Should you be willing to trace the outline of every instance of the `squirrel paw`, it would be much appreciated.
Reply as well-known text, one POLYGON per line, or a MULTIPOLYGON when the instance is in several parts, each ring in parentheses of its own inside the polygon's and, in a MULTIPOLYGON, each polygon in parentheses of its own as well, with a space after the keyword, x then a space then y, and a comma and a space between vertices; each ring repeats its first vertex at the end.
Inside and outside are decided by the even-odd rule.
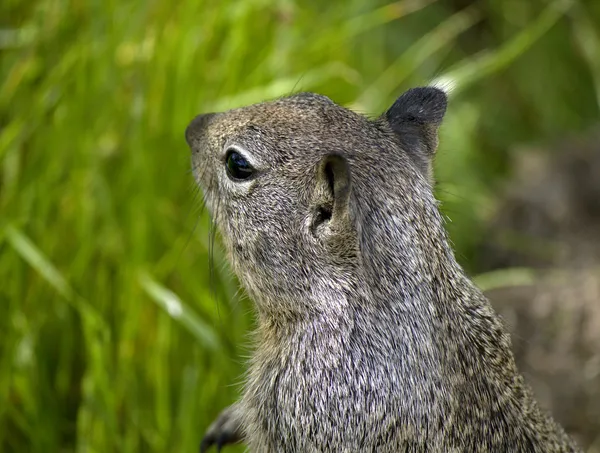
POLYGON ((212 445, 216 446, 218 453, 224 445, 236 443, 241 441, 243 437, 238 407, 235 404, 224 409, 213 423, 209 427, 202 440, 200 447, 200 453, 205 453, 212 445))

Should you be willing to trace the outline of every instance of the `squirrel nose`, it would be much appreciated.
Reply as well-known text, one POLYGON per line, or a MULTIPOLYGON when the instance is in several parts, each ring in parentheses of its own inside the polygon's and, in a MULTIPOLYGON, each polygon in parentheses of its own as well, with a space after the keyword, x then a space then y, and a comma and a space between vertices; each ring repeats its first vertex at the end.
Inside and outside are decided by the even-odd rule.
POLYGON ((193 139, 199 135, 207 126, 210 121, 216 114, 214 113, 208 113, 206 114, 201 114, 195 117, 190 123, 187 127, 185 133, 185 137, 187 142, 191 147, 193 139))

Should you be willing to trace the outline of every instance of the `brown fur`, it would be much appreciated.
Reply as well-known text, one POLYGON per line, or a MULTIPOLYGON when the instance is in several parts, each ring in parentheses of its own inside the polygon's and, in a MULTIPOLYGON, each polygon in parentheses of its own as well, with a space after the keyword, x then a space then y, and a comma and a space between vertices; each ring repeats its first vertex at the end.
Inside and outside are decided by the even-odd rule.
POLYGON ((409 90, 380 118, 370 120, 339 106, 324 96, 306 93, 219 114, 197 117, 185 133, 193 152, 192 162, 234 269, 256 305, 258 317, 255 352, 249 367, 243 398, 233 412, 250 450, 260 452, 425 452, 484 452, 494 451, 569 452, 577 450, 559 426, 539 408, 515 366, 507 333, 485 297, 470 281, 454 258, 433 193, 430 169, 437 142, 437 130, 446 109, 445 93, 431 87, 409 90), (252 178, 234 181, 226 173, 227 152, 232 149, 241 152, 256 170, 252 178))

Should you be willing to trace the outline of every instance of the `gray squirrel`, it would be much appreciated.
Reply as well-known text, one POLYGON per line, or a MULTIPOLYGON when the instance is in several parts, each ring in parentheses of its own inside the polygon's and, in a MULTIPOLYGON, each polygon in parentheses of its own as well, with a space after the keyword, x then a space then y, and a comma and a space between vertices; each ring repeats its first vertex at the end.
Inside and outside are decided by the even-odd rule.
POLYGON ((201 449, 243 440, 252 452, 571 452, 580 451, 548 414, 539 408, 514 363, 509 336, 491 305, 456 262, 433 191, 432 163, 447 102, 446 94, 437 88, 425 87, 408 90, 381 116, 372 120, 342 107, 322 95, 304 93, 220 113, 199 115, 188 126, 185 137, 190 147, 195 177, 222 237, 231 265, 256 307, 255 351, 250 361, 242 400, 225 410, 207 432, 201 449))

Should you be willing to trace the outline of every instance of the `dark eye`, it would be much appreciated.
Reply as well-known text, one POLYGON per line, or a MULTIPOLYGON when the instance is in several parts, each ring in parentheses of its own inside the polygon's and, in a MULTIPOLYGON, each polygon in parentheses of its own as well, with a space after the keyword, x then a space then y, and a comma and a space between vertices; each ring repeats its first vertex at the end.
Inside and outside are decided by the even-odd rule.
POLYGON ((245 158, 239 153, 235 149, 231 149, 227 151, 226 157, 226 161, 227 173, 230 178, 234 180, 243 180, 247 179, 252 176, 255 170, 245 158))

